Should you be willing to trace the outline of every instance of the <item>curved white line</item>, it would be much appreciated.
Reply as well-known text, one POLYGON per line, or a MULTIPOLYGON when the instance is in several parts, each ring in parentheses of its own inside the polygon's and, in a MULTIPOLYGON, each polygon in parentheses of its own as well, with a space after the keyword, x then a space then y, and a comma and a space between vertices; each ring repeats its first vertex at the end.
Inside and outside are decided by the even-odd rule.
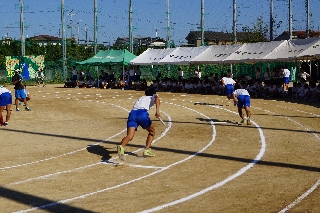
MULTIPOLYGON (((192 155, 184 159, 174 163, 167 166, 162 169, 155 171, 147 175, 131 180, 127 182, 110 187, 90 193, 78 196, 73 198, 62 200, 52 203, 24 210, 14 212, 17 213, 21 213, 33 211, 39 209, 45 209, 45 208, 57 205, 60 203, 67 203, 78 199, 82 199, 86 197, 90 196, 103 192, 121 187, 132 183, 146 178, 166 170, 176 165, 184 162, 194 157, 205 150, 206 149, 214 142, 216 134, 216 130, 212 121, 210 123, 213 129, 212 139, 211 140, 204 148, 192 155)), ((182 106, 183 107, 187 109, 195 112, 211 120, 209 117, 195 110, 182 106)), ((169 125, 171 128, 171 118, 169 117, 170 118, 168 127, 169 125)))
POLYGON ((289 210, 305 198, 315 190, 320 184, 320 179, 318 179, 318 181, 309 189, 302 195, 299 197, 293 202, 280 211, 279 212, 279 213, 283 213, 289 210))
MULTIPOLYGON (((266 149, 265 137, 264 136, 263 132, 259 126, 253 121, 251 122, 256 126, 259 131, 260 136, 261 140, 261 148, 259 153, 251 163, 250 163, 246 166, 242 168, 237 172, 226 179, 209 187, 198 192, 183 198, 176 200, 172 202, 155 207, 154 208, 142 211, 139 213, 146 213, 158 211, 171 206, 184 202, 199 196, 206 193, 207 192, 222 186, 230 181, 243 174, 248 170, 254 166, 262 157, 266 149)), ((227 110, 216 106, 212 106, 212 107, 225 110, 236 114, 238 114, 230 110, 227 110)))
MULTIPOLYGON (((48 158, 47 158, 40 160, 27 163, 15 165, 13 166, 9 166, 0 168, 0 171, 3 170, 11 169, 34 164, 51 160, 61 157, 63 157, 69 155, 74 154, 78 152, 86 150, 88 148, 83 148, 70 152, 66 153, 56 156, 48 158)), ((114 137, 123 133, 123 132, 127 130, 125 129, 108 138, 100 142, 91 145, 97 145, 105 141, 109 140, 114 137)), ((126 109, 125 108, 114 104, 110 104, 110 105, 123 109, 128 112, 130 111, 126 109)))
MULTIPOLYGON (((28 180, 19 181, 7 184, 4 186, 12 185, 16 185, 32 181, 36 180, 40 180, 49 178, 54 176, 73 172, 79 170, 88 168, 94 166, 99 165, 104 163, 109 164, 106 162, 99 162, 97 163, 84 166, 69 170, 67 170, 46 175, 41 176, 34 178, 26 179, 28 180)), ((165 136, 169 130, 172 126, 171 121, 171 117, 167 114, 165 112, 161 111, 163 113, 168 117, 169 123, 168 127, 165 130, 159 137, 152 142, 153 143, 165 136)), ((125 129, 119 133, 115 134, 115 135, 108 138, 104 141, 107 141, 116 136, 127 130, 125 129)), ((133 165, 129 164, 129 166, 134 167, 138 167, 138 165, 133 165)), ((133 152, 134 153, 139 151, 143 149, 141 148, 133 152)), ((115 105, 116 106, 124 109, 123 107, 115 105)), ((112 159, 117 159, 118 157, 119 156, 115 157, 112 159)), ((98 144, 94 144, 91 146, 97 145, 100 143, 96 143, 98 144)), ((146 165, 145 168, 148 168, 146 165)), ((80 151, 82 150, 78 150, 76 151, 80 151)), ((83 150, 87 148, 82 149, 83 150)), ((111 162, 113 161, 108 161, 111 162)))
MULTIPOLYGON (((291 209, 292 208, 301 201, 314 191, 320 184, 320 179, 318 179, 318 181, 309 189, 302 195, 297 198, 297 199, 280 211, 279 212, 279 213, 283 213, 291 209)), ((305 129, 310 133, 315 136, 319 141, 320 139, 319 135, 318 135, 313 131, 307 127, 300 123, 288 117, 284 116, 282 117, 290 121, 291 121, 296 124, 305 129)), ((256 109, 258 109, 262 111, 268 112, 272 114, 277 114, 267 110, 266 110, 259 108, 256 107, 256 109)), ((298 111, 301 112, 303 111, 298 111)))

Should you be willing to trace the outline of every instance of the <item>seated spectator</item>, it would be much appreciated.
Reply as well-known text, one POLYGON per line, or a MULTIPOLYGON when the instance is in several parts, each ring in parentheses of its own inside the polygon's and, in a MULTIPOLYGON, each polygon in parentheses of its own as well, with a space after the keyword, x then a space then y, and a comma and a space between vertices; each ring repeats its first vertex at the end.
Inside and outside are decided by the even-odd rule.
POLYGON ((65 83, 64 87, 67 88, 72 88, 76 86, 75 82, 73 81, 69 78, 67 78, 65 82, 65 83))
POLYGON ((312 90, 312 94, 309 100, 310 101, 314 102, 319 101, 320 101, 320 83, 312 90))
POLYGON ((80 76, 82 77, 79 77, 78 86, 80 88, 86 87, 85 86, 84 77, 80 76))
POLYGON ((92 77, 89 77, 86 82, 86 88, 90 88, 93 87, 94 81, 92 77))

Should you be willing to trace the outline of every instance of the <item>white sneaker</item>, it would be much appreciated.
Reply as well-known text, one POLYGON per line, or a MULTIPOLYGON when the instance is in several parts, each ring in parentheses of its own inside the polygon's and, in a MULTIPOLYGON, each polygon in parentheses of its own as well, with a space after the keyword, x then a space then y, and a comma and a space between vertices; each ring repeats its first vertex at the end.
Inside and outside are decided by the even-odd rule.
POLYGON ((245 118, 239 123, 242 124, 247 124, 247 119, 245 118))
POLYGON ((251 121, 250 118, 247 118, 247 125, 251 125, 251 121))

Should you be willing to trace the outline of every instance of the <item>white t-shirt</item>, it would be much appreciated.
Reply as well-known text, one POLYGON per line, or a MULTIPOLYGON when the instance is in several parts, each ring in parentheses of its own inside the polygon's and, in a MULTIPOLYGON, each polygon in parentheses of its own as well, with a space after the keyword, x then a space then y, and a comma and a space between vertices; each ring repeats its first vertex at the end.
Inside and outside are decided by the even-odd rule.
POLYGON ((224 85, 232 84, 232 85, 236 83, 232 78, 224 77, 222 79, 224 85))
POLYGON ((148 111, 153 107, 155 103, 155 99, 157 95, 157 94, 152 95, 154 96, 143 96, 136 101, 133 107, 133 110, 144 109, 148 111))
POLYGON ((5 88, 1 86, 0 89, 0 95, 4 93, 11 93, 11 91, 6 88, 5 88))
POLYGON ((308 79, 306 78, 310 76, 308 73, 304 72, 303 72, 300 74, 301 78, 303 78, 304 80, 308 79))
POLYGON ((250 96, 249 92, 245 89, 238 89, 233 92, 235 95, 237 97, 241 95, 246 95, 250 96))
POLYGON ((290 75, 290 70, 286 69, 284 69, 283 72, 284 77, 289 77, 290 75))

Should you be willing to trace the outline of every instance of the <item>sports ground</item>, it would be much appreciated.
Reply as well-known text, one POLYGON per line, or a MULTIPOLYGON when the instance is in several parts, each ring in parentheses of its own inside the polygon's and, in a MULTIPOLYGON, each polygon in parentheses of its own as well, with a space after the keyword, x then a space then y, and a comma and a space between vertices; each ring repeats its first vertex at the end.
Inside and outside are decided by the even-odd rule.
MULTIPOLYGON (((119 160, 115 148, 126 134, 126 121, 128 113, 136 99, 143 95, 143 91, 85 88, 63 88, 63 85, 47 85, 47 87, 28 87, 32 98, 29 105, 33 110, 16 112, 12 105, 12 114, 8 127, 0 126, 1 153, 0 164, 0 212, 238 212, 313 212, 320 212, 320 103, 308 102, 299 102, 289 99, 278 100, 255 98, 251 100, 252 125, 237 125, 240 120, 236 107, 224 96, 162 92, 158 93, 161 99, 161 116, 166 126, 155 118, 155 109, 150 110, 150 116, 155 125, 156 135, 152 148, 157 157, 147 158, 142 157, 147 132, 139 127, 134 138, 126 147, 127 161, 119 160)), ((8 87, 13 93, 13 86, 8 87)))

